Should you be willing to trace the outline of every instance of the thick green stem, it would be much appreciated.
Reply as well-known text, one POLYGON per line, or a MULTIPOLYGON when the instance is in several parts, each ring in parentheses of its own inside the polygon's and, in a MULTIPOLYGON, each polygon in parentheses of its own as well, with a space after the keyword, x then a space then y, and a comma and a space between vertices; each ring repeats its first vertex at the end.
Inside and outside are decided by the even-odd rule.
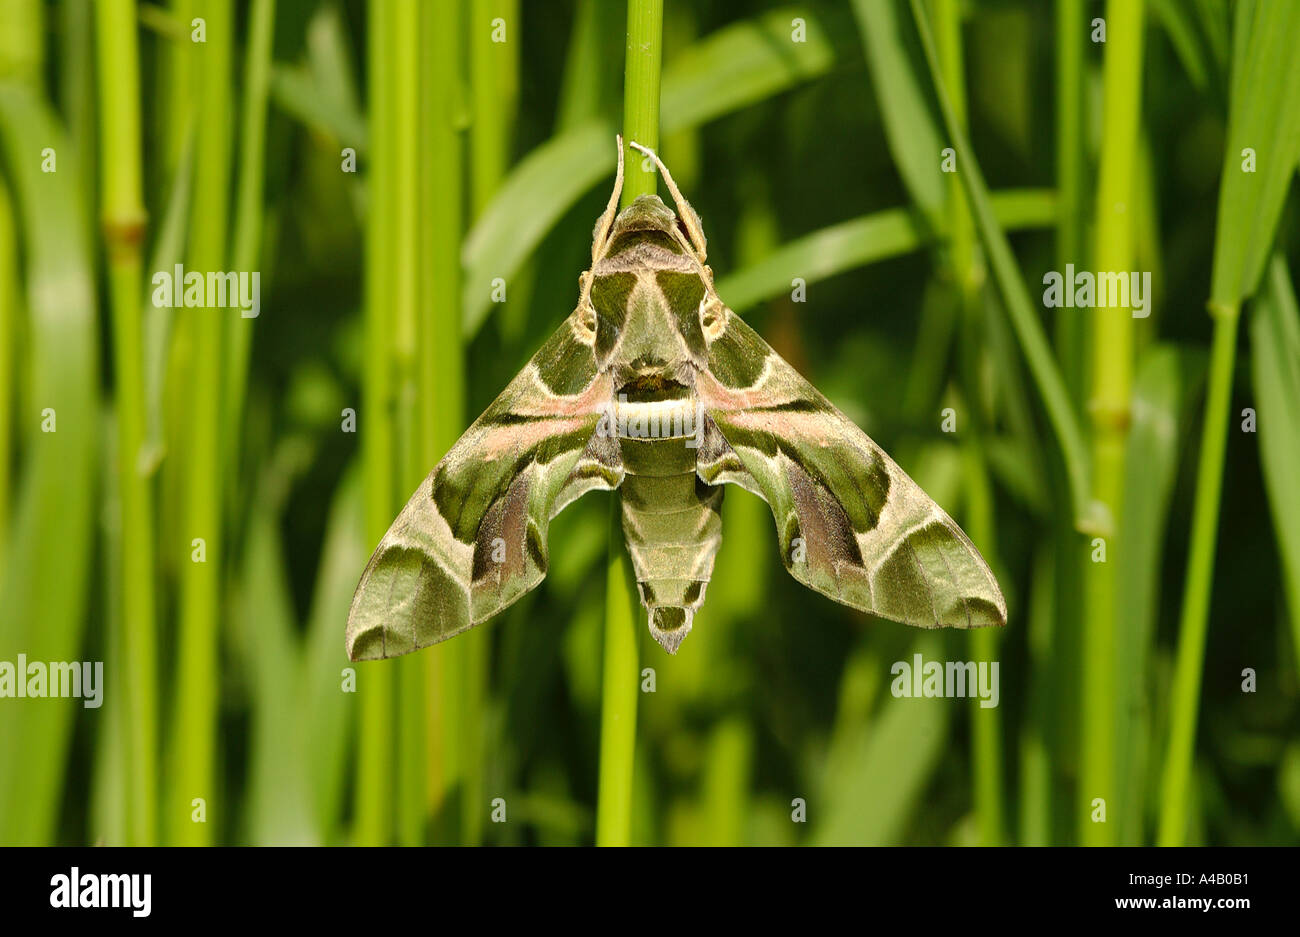
MULTIPOLYGON (((1094 549, 1079 558, 1085 565, 1083 680, 1079 815, 1080 841, 1086 845, 1114 844, 1119 823, 1101 819, 1098 801, 1103 801, 1105 814, 1119 811, 1116 765, 1118 714, 1116 686, 1117 569, 1124 557, 1124 544, 1119 542, 1126 443, 1132 390, 1134 323, 1129 307, 1113 305, 1092 310, 1092 347, 1089 413, 1092 422, 1093 500, 1104 508, 1099 516, 1106 519, 1106 528, 1097 532, 1106 542, 1104 561, 1094 562, 1094 549)), ((1105 51, 1103 90, 1103 141, 1099 170, 1094 261, 1097 270, 1126 274, 1134 265, 1133 206, 1139 139, 1144 5, 1134 0, 1110 0, 1107 9, 1108 40, 1105 51)))
MULTIPOLYGON (((399 425, 397 429, 398 502, 418 486, 431 467, 423 457, 420 388, 419 336, 422 329, 420 299, 419 181, 422 168, 421 140, 419 103, 420 12, 417 4, 396 3, 391 13, 392 33, 385 58, 376 66, 391 70, 391 136, 375 145, 391 150, 392 188, 386 190, 395 200, 391 208, 396 233, 391 260, 395 327, 392 350, 399 425)), ((397 841, 403 845, 418 845, 423 841, 427 804, 430 671, 424 658, 409 655, 392 663, 398 682, 395 821, 397 841)))
POLYGON ((628 6, 624 101, 624 156, 627 166, 621 202, 625 206, 631 204, 638 195, 656 193, 657 181, 654 168, 641 153, 630 149, 631 142, 653 149, 658 147, 662 37, 663 0, 629 0, 628 6))
MULTIPOLYGON (((465 367, 462 353, 460 249, 463 229, 462 192, 462 141, 457 122, 461 96, 458 6, 424 5, 420 16, 424 53, 420 56, 422 154, 420 162, 421 242, 421 323, 418 348, 422 460, 427 471, 446 453, 463 429, 465 367)), ((463 738, 465 705, 454 667, 459 667, 465 653, 462 642, 479 637, 473 631, 424 653, 429 676, 427 709, 437 715, 428 722, 427 797, 431 813, 441 807, 448 786, 456 779, 461 755, 457 740, 463 738)))
MULTIPOLYGON (((377 544, 391 523, 395 488, 392 353, 394 331, 392 261, 394 249, 394 135, 400 130, 392 124, 393 77, 387 63, 393 48, 393 5, 383 0, 373 0, 369 5, 369 106, 372 163, 368 177, 369 204, 366 222, 365 289, 366 363, 359 420, 365 476, 365 528, 368 547, 377 544)), ((359 668, 360 715, 354 839, 358 845, 387 845, 393 832, 394 725, 395 668, 382 663, 359 668)))
MULTIPOLYGON (((637 636, 638 613, 635 586, 624 543, 618 495, 611 498, 606 593, 602 713, 596 840, 598 845, 627 845, 630 839, 637 700, 639 682, 637 636)), ((624 147, 632 141, 652 149, 658 146, 663 0, 629 0, 624 100, 624 147)), ((628 206, 638 195, 656 192, 655 170, 642 171, 642 154, 627 148, 624 155, 627 165, 621 203, 628 206)))
MULTIPOLYGON (((193 356, 187 382, 192 392, 187 421, 189 462, 185 484, 182 531, 190 553, 181 559, 180 631, 170 769, 173 785, 165 807, 173 842, 204 846, 213 840, 214 811, 218 809, 215 766, 217 723, 220 588, 223 551, 221 522, 222 470, 224 460, 220 451, 222 371, 225 308, 193 310, 193 356), (203 800, 202 822, 195 800, 203 800)), ((225 270, 231 145, 231 68, 234 20, 231 0, 202 0, 195 12, 205 20, 206 38, 199 61, 197 109, 199 113, 189 268, 206 273, 225 270)))
POLYGON ((101 114, 102 217, 108 264, 113 322, 117 431, 118 485, 121 508, 120 559, 127 733, 125 737, 129 798, 126 834, 128 844, 151 845, 156 842, 157 776, 157 693, 154 572, 153 513, 150 485, 140 463, 146 420, 140 295, 142 266, 141 248, 146 218, 142 194, 141 134, 136 13, 134 0, 106 0, 96 6, 101 114))

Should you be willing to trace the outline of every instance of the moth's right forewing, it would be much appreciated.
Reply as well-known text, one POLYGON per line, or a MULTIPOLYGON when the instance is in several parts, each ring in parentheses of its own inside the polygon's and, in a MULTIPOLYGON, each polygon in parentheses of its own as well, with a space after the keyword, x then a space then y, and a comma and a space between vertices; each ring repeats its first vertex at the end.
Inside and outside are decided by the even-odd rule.
POLYGON ((394 657, 447 639, 491 617, 539 583, 547 571, 547 529, 552 516, 585 491, 616 488, 624 475, 617 448, 596 431, 613 398, 611 379, 599 369, 578 312, 567 320, 422 483, 382 539, 361 578, 349 614, 345 645, 352 660, 394 657))

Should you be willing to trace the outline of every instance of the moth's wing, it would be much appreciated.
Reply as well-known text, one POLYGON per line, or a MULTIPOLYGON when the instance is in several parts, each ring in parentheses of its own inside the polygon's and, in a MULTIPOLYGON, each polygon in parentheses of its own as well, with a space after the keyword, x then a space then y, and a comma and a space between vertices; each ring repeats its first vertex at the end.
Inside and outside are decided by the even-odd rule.
POLYGON ((708 483, 737 483, 768 501, 776 520, 783 563, 798 581, 848 606, 919 627, 1001 625, 1006 621, 1005 601, 988 565, 962 530, 888 455, 764 342, 741 318, 724 307, 711 325, 716 334, 709 350, 708 371, 697 374, 696 391, 707 414, 697 462, 699 476, 708 483))
POLYGON ((550 519, 572 500, 592 489, 614 489, 622 482, 623 470, 616 437, 596 431, 601 416, 612 400, 611 379, 597 369, 587 330, 576 312, 548 341, 419 486, 379 544, 362 575, 351 604, 346 635, 347 652, 352 660, 393 657, 445 640, 496 614, 539 583, 547 571, 547 533, 550 519))

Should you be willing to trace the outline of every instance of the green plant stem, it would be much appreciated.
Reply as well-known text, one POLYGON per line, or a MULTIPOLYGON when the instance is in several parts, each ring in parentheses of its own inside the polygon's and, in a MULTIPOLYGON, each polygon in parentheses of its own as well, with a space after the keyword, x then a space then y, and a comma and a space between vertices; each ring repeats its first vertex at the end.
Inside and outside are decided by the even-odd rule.
MULTIPOLYGON (((95 148, 96 142, 96 103, 95 74, 98 64, 92 51, 95 41, 95 10, 92 5, 74 0, 61 0, 58 11, 58 26, 60 37, 58 58, 60 74, 58 85, 59 107, 68 128, 69 139, 76 151, 82 191, 90 204, 97 192, 95 148)), ((97 234, 92 222, 88 240, 92 242, 97 234)))
MULTIPOLYGON (((1113 845, 1117 836, 1120 792, 1117 788, 1116 749, 1119 713, 1117 703, 1117 571, 1124 558, 1124 545, 1120 540, 1125 457, 1132 391, 1134 321, 1128 307, 1093 309, 1090 396, 1088 411, 1092 423, 1093 499, 1104 508, 1105 528, 1097 532, 1107 541, 1105 562, 1093 562, 1091 549, 1078 558, 1085 565, 1083 678, 1079 815, 1080 841, 1090 845, 1113 845), (1104 800, 1107 814, 1116 812, 1116 822, 1095 820, 1093 803, 1104 800)), ((1107 11, 1108 38, 1104 59, 1102 143, 1098 182, 1094 264, 1099 271, 1129 271, 1134 259, 1133 207, 1139 142, 1144 6, 1135 0, 1109 0, 1107 11)))
MULTIPOLYGON (((639 690, 636 590, 624 543, 618 495, 611 498, 606 586, 602 712, 596 836, 597 845, 627 845, 630 841, 636 729, 637 694, 639 690)), ((633 141, 652 149, 657 147, 662 41, 662 0, 629 0, 624 99, 624 139, 626 167, 622 203, 625 207, 639 195, 656 192, 656 175, 641 170, 643 155, 627 147, 633 141)))
POLYGON ((12 416, 17 378, 14 342, 18 317, 18 296, 17 289, 19 262, 16 219, 12 200, 6 183, 0 178, 0 569, 6 563, 11 513, 11 465, 14 454, 13 421, 12 416))
POLYGON ((1070 481, 1071 500, 1076 520, 1085 519, 1088 509, 1085 497, 1089 467, 1078 417, 1051 351, 1009 244, 994 214, 986 185, 972 149, 947 92, 930 28, 920 0, 912 0, 913 13, 929 67, 943 120, 958 161, 958 172, 975 224, 1006 307, 1007 314, 1053 429, 1070 481))
POLYGON ((1158 841, 1162 846, 1183 844, 1189 825, 1189 793, 1213 575, 1236 350, 1236 335, 1242 301, 1256 293, 1300 151, 1300 112, 1293 103, 1300 92, 1300 60, 1294 53, 1300 38, 1300 7, 1284 0, 1237 4, 1235 9, 1227 139, 1222 170, 1209 309, 1215 321, 1175 671, 1170 714, 1170 736, 1164 768, 1158 841), (1257 172, 1242 172, 1241 153, 1263 139, 1274 159, 1261 163, 1257 172))
POLYGON ((1162 793, 1157 842, 1161 846, 1184 845, 1188 822, 1190 776, 1197 722, 1217 538, 1224 463, 1229 426, 1239 307, 1214 307, 1215 318, 1208 385, 1193 512, 1187 574, 1184 589, 1177 655, 1171 696, 1170 735, 1161 788, 1162 793))
POLYGON ((96 6, 101 115, 102 218, 112 305, 116 399, 118 486, 121 507, 120 556, 124 664, 123 679, 126 702, 125 764, 129 773, 127 844, 150 845, 156 843, 157 768, 157 674, 154 575, 153 511, 149 480, 140 466, 146 419, 140 296, 142 266, 141 249, 146 219, 142 193, 141 129, 136 15, 134 0, 106 0, 96 6))
POLYGON ((6 6, 4 13, 6 29, 0 30, 0 78, 17 80, 39 92, 44 90, 45 42, 46 25, 45 12, 48 4, 35 0, 11 0, 6 6))
POLYGON ((645 156, 629 147, 634 141, 651 149, 658 147, 662 51, 662 36, 663 0, 628 0, 624 102, 624 121, 623 132, 626 166, 621 205, 630 205, 638 195, 656 193, 657 180, 653 166, 644 168, 645 156))
MULTIPOLYGON (((421 333, 418 341, 422 462, 431 468, 454 443, 463 429, 465 367, 462 350, 460 250, 463 230, 462 193, 462 143, 457 121, 461 95, 459 27, 455 25, 458 6, 424 5, 420 22, 426 53, 420 56, 423 117, 420 124, 424 138, 420 181, 422 258, 421 273, 421 333)), ((454 641, 444 643, 424 655, 429 677, 430 698, 425 707, 438 715, 428 723, 428 802, 431 813, 441 807, 448 785, 455 781, 461 754, 453 745, 464 735, 463 698, 451 667, 463 657, 463 642, 478 637, 473 630, 454 641)))
MULTIPOLYGON (((222 464, 220 449, 224 309, 202 309, 192 313, 194 342, 190 373, 182 377, 191 387, 191 404, 187 417, 189 459, 183 507, 185 546, 203 540, 204 560, 197 563, 192 552, 181 560, 180 629, 170 770, 173 784, 166 808, 173 842, 203 846, 213 841, 213 811, 217 808, 215 762, 217 731, 219 603, 223 549, 221 524, 222 464), (205 822, 192 821, 193 800, 204 800, 205 822)), ((196 9, 206 22, 206 38, 199 66, 197 109, 202 116, 198 128, 190 253, 190 268, 206 273, 225 269, 230 167, 231 81, 234 18, 230 0, 205 0, 196 9)))
MULTIPOLYGON (((276 0, 253 0, 249 18, 249 36, 245 64, 238 176, 233 234, 232 263, 234 271, 251 273, 260 266, 264 219, 263 200, 266 124, 274 34, 276 0)), ((258 319, 232 315, 227 317, 224 426, 223 435, 230 480, 228 499, 236 498, 237 462, 252 338, 258 319)))
POLYGON ((476 219, 495 196, 509 164, 511 131, 515 116, 518 87, 518 54, 521 24, 517 0, 470 0, 471 13, 469 49, 473 119, 469 137, 471 169, 471 218, 476 219), (497 41, 500 32, 494 24, 499 18, 506 41, 497 41))
MULTIPOLYGON (((506 174, 510 153, 510 136, 515 117, 518 76, 518 54, 521 26, 517 3, 512 0, 470 0, 469 38, 470 89, 473 113, 469 136, 470 217, 476 220, 496 194, 506 174)), ((462 662, 460 678, 460 768, 462 776, 461 844, 476 845, 481 841, 486 813, 484 800, 486 711, 490 703, 489 687, 492 631, 481 627, 462 636, 458 650, 462 662)), ((519 271, 508 281, 507 331, 516 334, 523 321, 519 311, 526 310, 527 271, 519 271)), ((453 332, 459 342, 459 322, 453 332)), ((459 277, 447 287, 459 286, 459 277)), ((460 294, 448 291, 446 297, 460 294)))
MULTIPOLYGON (((1087 27, 1084 0, 1056 0, 1056 162, 1058 205, 1056 236, 1057 269, 1064 272, 1067 264, 1080 264, 1084 259, 1083 168, 1086 153, 1083 134, 1083 53, 1087 27)), ((1082 400, 1084 356, 1084 315, 1076 308, 1055 309, 1057 355, 1067 387, 1076 400, 1082 400)))
MULTIPOLYGON (((369 107, 372 163, 368 177, 369 206, 366 220, 365 299, 366 362, 359 424, 365 477, 365 529, 368 548, 375 547, 392 521, 395 487, 392 356, 394 326, 392 265, 395 225, 393 214, 395 177, 393 140, 399 129, 392 124, 393 76, 387 62, 394 45, 393 5, 383 0, 371 0, 369 7, 369 107)), ((360 706, 354 838, 357 845, 387 845, 393 832, 394 724, 395 668, 382 663, 358 668, 360 706)))
MULTIPOLYGON (((389 14, 392 32, 385 56, 376 66, 391 71, 391 136, 375 140, 375 156, 388 160, 391 156, 392 186, 383 192, 394 200, 390 210, 396 226, 391 260, 394 328, 392 349, 398 419, 397 438, 398 500, 417 487, 430 468, 423 458, 420 389, 419 335, 422 328, 420 302, 419 182, 422 162, 420 124, 419 96, 420 12, 417 4, 397 3, 389 14)), ((427 805, 427 766, 429 671, 424 659, 409 655, 389 665, 396 671, 398 684, 395 823, 397 841, 403 845, 419 845, 423 840, 427 805)))
POLYGON ((195 16, 202 15, 199 6, 201 0, 173 0, 170 4, 170 19, 181 26, 182 34, 164 46, 166 61, 166 79, 159 90, 159 111, 163 118, 160 136, 162 140, 162 161, 165 177, 170 178, 174 175, 184 151, 199 80, 199 56, 195 53, 205 46, 191 42, 191 23, 195 16))
POLYGON ((597 846, 623 846, 630 844, 634 761, 639 684, 637 639, 639 611, 635 597, 635 586, 624 543, 620 502, 615 496, 611 501, 609 528, 609 556, 606 579, 604 652, 596 840, 597 846))
MULTIPOLYGON (((965 440, 963 455, 966 467, 969 533, 988 557, 993 556, 995 534, 993 500, 982 443, 985 409, 981 394, 982 309, 979 299, 982 277, 977 261, 976 240, 970 212, 955 172, 946 176, 949 225, 949 264, 957 285, 957 300, 966 339, 962 344, 962 370, 967 407, 965 440)), ((1005 838, 1002 756, 1002 723, 997 709, 972 709, 972 736, 975 809, 982 846, 1001 845, 1005 838)), ((937 50, 956 123, 966 131, 966 86, 958 0, 937 0, 933 6, 937 50)), ((968 638, 974 658, 980 662, 998 659, 998 636, 994 628, 973 630, 968 638)))

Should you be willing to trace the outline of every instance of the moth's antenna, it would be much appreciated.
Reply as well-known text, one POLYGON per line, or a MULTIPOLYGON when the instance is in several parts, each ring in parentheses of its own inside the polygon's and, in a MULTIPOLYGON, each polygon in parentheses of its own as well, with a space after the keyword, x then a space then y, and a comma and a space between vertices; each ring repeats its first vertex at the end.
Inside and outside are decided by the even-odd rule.
POLYGON ((594 266, 603 251, 606 240, 615 218, 624 178, 624 154, 623 141, 621 135, 616 135, 617 147, 617 166, 615 183, 606 209, 598 221, 593 235, 592 260, 594 266))
POLYGON ((704 263, 706 256, 706 241, 698 215, 688 201, 682 196, 666 166, 653 150, 633 141, 629 145, 653 160, 673 198, 679 215, 685 226, 700 263, 704 263))

